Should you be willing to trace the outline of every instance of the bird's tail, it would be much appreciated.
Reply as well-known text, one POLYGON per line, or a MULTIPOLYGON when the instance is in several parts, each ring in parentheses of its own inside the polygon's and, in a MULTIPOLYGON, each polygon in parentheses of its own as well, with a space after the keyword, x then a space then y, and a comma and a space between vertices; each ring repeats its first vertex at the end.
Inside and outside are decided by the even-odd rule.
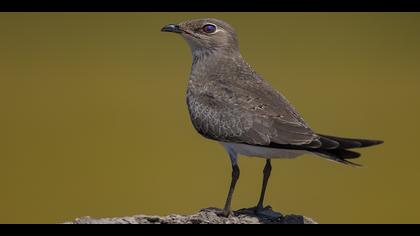
POLYGON ((360 157, 360 153, 348 150, 347 149, 368 147, 381 144, 384 142, 380 140, 357 139, 337 137, 319 134, 318 135, 322 138, 336 142, 340 145, 332 149, 325 149, 317 150, 315 153, 324 158, 344 164, 354 166, 361 166, 360 164, 354 163, 347 159, 354 159, 360 157))
POLYGON ((344 149, 359 148, 372 146, 381 144, 384 142, 380 140, 356 139, 352 138, 346 138, 331 136, 326 135, 318 134, 320 137, 335 141, 339 143, 339 148, 344 149))

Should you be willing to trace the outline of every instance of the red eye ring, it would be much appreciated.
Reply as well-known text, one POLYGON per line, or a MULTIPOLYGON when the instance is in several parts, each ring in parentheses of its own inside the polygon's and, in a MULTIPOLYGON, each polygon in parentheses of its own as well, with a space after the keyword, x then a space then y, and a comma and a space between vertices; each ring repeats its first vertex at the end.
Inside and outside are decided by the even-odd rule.
POLYGON ((215 25, 211 24, 207 24, 203 26, 202 29, 205 33, 214 33, 216 30, 217 29, 215 25))

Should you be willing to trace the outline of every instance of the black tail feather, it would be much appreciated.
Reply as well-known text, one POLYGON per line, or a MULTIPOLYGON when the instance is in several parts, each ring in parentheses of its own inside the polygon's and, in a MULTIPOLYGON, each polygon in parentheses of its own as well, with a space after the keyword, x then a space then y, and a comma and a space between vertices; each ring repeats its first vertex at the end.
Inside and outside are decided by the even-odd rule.
POLYGON ((368 147, 371 146, 381 144, 383 143, 383 141, 377 140, 358 139, 350 138, 345 138, 318 134, 321 138, 320 137, 321 142, 327 141, 328 143, 332 143, 331 141, 335 142, 339 144, 335 147, 331 148, 326 148, 322 146, 318 149, 313 152, 327 159, 331 160, 348 165, 355 166, 362 166, 358 164, 348 161, 348 159, 354 159, 360 157, 360 153, 348 150, 347 149, 368 147))
POLYGON ((360 153, 355 152, 343 149, 336 149, 332 150, 320 150, 316 152, 314 152, 324 158, 348 165, 361 167, 361 165, 359 164, 348 161, 347 159, 354 159, 360 157, 360 153))
POLYGON ((322 138, 324 138, 335 141, 339 143, 339 147, 340 149, 344 149, 359 148, 372 146, 381 144, 384 142, 380 140, 356 139, 352 138, 346 138, 331 136, 327 135, 317 134, 322 138))
POLYGON ((361 156, 361 154, 357 152, 351 151, 344 149, 336 149, 334 150, 328 150, 328 153, 338 157, 342 159, 355 159, 361 156))
POLYGON ((360 153, 348 150, 354 148, 360 148, 372 146, 381 144, 384 142, 380 140, 357 139, 353 138, 347 138, 331 136, 327 135, 317 134, 319 136, 320 146, 315 148, 310 146, 300 145, 279 144, 275 143, 271 143, 268 145, 264 145, 262 146, 273 148, 285 149, 298 150, 305 150, 313 153, 326 159, 330 160, 344 164, 359 167, 362 165, 348 161, 348 159, 355 159, 360 157, 360 153))

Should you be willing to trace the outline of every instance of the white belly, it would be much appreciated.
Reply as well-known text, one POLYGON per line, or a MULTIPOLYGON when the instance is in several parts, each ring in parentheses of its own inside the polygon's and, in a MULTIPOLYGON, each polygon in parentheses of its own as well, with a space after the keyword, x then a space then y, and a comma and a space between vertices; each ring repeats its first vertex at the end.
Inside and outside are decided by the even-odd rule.
POLYGON ((309 152, 301 150, 278 149, 274 148, 262 147, 249 145, 245 144, 229 143, 220 142, 227 150, 232 150, 238 154, 250 157, 270 158, 295 158, 302 155, 310 153, 309 152))

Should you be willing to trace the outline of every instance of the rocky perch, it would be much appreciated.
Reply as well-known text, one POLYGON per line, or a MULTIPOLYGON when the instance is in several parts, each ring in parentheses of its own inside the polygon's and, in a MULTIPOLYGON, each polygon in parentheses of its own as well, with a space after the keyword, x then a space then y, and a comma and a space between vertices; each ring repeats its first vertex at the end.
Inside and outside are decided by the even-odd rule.
POLYGON ((318 224, 311 219, 304 216, 296 215, 288 215, 284 216, 280 213, 272 211, 271 207, 267 207, 262 213, 256 214, 253 209, 243 209, 236 211, 229 217, 223 217, 218 214, 222 210, 215 208, 209 208, 203 209, 196 214, 187 216, 179 215, 174 214, 162 217, 160 216, 153 216, 139 215, 127 217, 93 219, 95 218, 87 217, 78 218, 72 222, 68 222, 65 224, 318 224))

